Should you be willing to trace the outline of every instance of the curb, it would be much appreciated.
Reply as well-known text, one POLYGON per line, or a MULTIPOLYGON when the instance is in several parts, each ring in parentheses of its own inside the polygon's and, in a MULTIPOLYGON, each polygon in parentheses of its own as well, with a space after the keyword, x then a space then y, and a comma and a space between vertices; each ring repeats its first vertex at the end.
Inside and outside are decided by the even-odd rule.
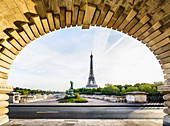
POLYGON ((17 104, 19 105, 10 105, 7 107, 165 107, 162 105, 149 105, 145 104, 144 106, 144 104, 140 105, 142 104, 138 104, 134 105, 136 104, 121 105, 21 105, 17 104))

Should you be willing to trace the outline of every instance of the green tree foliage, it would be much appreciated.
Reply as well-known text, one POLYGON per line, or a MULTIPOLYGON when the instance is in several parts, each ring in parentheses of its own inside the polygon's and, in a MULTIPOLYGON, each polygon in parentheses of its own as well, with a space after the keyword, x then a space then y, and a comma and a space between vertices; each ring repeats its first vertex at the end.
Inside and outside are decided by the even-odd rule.
POLYGON ((121 91, 121 95, 125 95, 126 91, 124 87, 123 87, 121 91))
POLYGON ((68 94, 69 92, 67 89, 65 93, 68 94))
POLYGON ((138 87, 130 86, 131 87, 127 87, 126 92, 131 92, 138 91, 138 87))
POLYGON ((106 88, 105 86, 101 91, 101 94, 110 95, 120 95, 120 89, 117 87, 110 84, 106 84, 106 88))
POLYGON ((152 92, 152 86, 148 84, 144 84, 139 86, 139 91, 148 92, 146 93, 152 92))
POLYGON ((127 91, 128 92, 145 92, 149 94, 147 95, 163 95, 163 94, 157 91, 157 87, 164 84, 164 83, 149 84, 143 83, 138 83, 133 86, 131 85, 127 85, 127 84, 123 86, 124 85, 119 85, 105 84, 105 87, 103 88, 99 87, 99 88, 88 89, 84 88, 75 89, 74 92, 77 92, 81 94, 89 94, 93 95, 94 94, 100 94, 98 93, 105 95, 125 95, 127 91))
POLYGON ((151 92, 152 95, 154 96, 158 94, 156 86, 155 88, 154 86, 151 92))
POLYGON ((100 86, 98 89, 97 87, 97 92, 101 92, 102 88, 100 86))
POLYGON ((14 87, 14 92, 18 92, 22 94, 23 95, 36 94, 49 94, 60 93, 57 91, 48 91, 38 90, 34 90, 23 88, 16 87, 15 89, 14 87))

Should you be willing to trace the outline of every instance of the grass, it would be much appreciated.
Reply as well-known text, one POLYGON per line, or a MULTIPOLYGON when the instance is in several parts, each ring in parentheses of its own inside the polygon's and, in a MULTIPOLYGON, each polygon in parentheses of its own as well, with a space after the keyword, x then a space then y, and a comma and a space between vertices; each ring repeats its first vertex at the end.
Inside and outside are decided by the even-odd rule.
POLYGON ((78 98, 80 99, 74 98, 66 98, 68 99, 60 98, 62 99, 58 99, 59 103, 87 103, 88 101, 84 98, 78 98))

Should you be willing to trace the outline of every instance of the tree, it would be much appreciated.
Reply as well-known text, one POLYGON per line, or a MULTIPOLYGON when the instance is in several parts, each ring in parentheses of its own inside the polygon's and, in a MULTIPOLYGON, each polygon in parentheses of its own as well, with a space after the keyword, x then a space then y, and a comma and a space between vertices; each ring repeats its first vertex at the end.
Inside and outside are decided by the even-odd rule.
POLYGON ((101 91, 101 94, 110 95, 120 95, 120 89, 115 86, 114 86, 110 84, 106 84, 106 88, 105 86, 101 91))
POLYGON ((93 92, 97 92, 97 88, 93 88, 93 90, 92 88, 93 92))
POLYGON ((97 92, 101 92, 102 88, 100 86, 98 89, 97 87, 97 92))
POLYGON ((79 89, 73 89, 74 94, 75 93, 79 93, 79 89))
POLYGON ((125 88, 122 88, 121 95, 125 95, 126 91, 125 88))
POLYGON ((101 91, 101 94, 110 95, 114 94, 113 93, 113 91, 112 86, 106 86, 108 87, 104 87, 101 91))
POLYGON ((65 93, 68 94, 69 92, 67 89, 65 93))
POLYGON ((127 87, 126 92, 129 92, 138 91, 138 87, 136 87, 130 86, 132 87, 127 87))
POLYGON ((28 95, 29 93, 30 92, 26 90, 22 90, 22 94, 24 95, 28 95))
POLYGON ((138 83, 137 83, 133 86, 136 87, 138 87, 142 84, 138 83))
POLYGON ((154 96, 157 95, 158 91, 157 91, 156 87, 153 87, 152 92, 151 90, 151 94, 154 96))
POLYGON ((122 90, 123 86, 121 85, 116 85, 116 87, 120 89, 120 92, 122 90))
POLYGON ((127 83, 124 87, 126 90, 128 87, 132 87, 132 85, 127 85, 127 83))
POLYGON ((120 96, 120 89, 118 87, 114 86, 112 86, 113 92, 113 94, 118 96, 119 94, 120 96))
POLYGON ((139 88, 140 91, 143 91, 148 93, 152 91, 152 89, 151 85, 147 84, 142 84, 144 85, 140 85, 139 88))

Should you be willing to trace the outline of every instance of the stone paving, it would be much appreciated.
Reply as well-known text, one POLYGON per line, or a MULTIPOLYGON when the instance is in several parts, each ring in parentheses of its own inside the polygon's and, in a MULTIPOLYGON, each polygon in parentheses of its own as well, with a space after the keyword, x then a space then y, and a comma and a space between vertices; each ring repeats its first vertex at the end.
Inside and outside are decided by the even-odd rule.
POLYGON ((88 101, 88 103, 58 103, 57 99, 51 99, 40 101, 28 103, 20 103, 18 104, 10 103, 10 105, 97 105, 95 106, 102 105, 117 105, 115 106, 122 105, 163 105, 163 103, 116 103, 104 100, 94 99, 86 98, 88 101))
POLYGON ((66 119, 68 120, 62 119, 25 119, 27 120, 19 119, 13 119, 3 126, 162 126, 162 119, 117 119, 109 120, 111 119, 106 120, 96 119, 97 120, 93 119, 91 120, 83 119, 74 120, 66 119))

